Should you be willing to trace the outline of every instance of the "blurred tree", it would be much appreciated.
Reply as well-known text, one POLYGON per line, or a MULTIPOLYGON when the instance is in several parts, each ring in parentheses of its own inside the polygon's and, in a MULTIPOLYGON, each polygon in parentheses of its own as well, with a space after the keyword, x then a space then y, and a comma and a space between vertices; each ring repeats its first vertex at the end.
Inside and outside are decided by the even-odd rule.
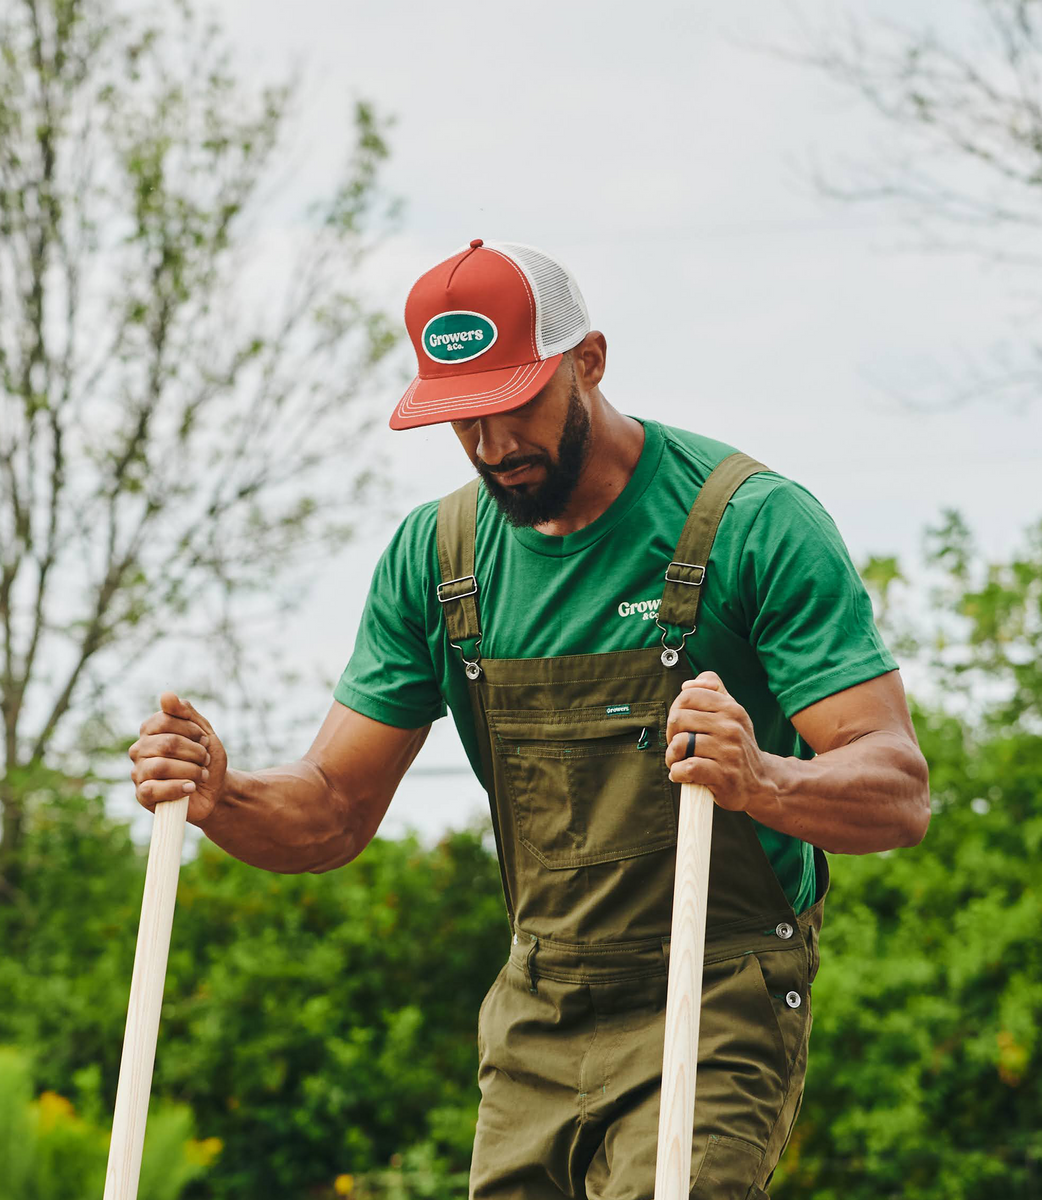
MULTIPOLYGON (((918 652, 938 698, 931 710, 913 703, 916 730, 931 771, 933 821, 920 847, 836 861, 822 940, 822 967, 814 987, 815 1015, 806 1095, 801 1116, 771 1192, 778 1198, 813 1196, 815 1200, 993 1200, 1033 1200, 1042 1188, 1042 786, 1042 526, 1027 530, 1024 547, 1007 562, 988 563, 958 512, 948 512, 926 539, 926 560, 933 573, 927 604, 915 604, 907 617, 888 609, 888 637, 900 636, 909 653, 918 652)), ((877 598, 907 584, 897 562, 875 559, 864 576, 877 598)))
MULTIPOLYGON (((824 196, 846 202, 886 204, 915 229, 923 246, 981 254, 988 262, 1035 271, 1042 260, 1042 0, 959 0, 919 21, 912 15, 896 21, 874 16, 861 5, 838 32, 823 32, 802 20, 802 45, 771 49, 783 56, 817 68, 869 106, 885 125, 885 137, 854 155, 842 168, 813 166, 810 177, 824 196)), ((958 381, 947 389, 949 406, 986 397, 1026 402, 1037 398, 1042 381, 1041 344, 1033 335, 1040 298, 1029 286, 1026 329, 992 350, 991 363, 961 362, 958 381)))
POLYGON ((209 677, 232 683, 250 644, 247 617, 277 604, 276 583, 352 533, 348 514, 372 476, 364 454, 367 387, 396 339, 386 319, 359 295, 358 270, 391 212, 377 189, 377 171, 387 152, 381 123, 366 103, 355 106, 353 147, 337 187, 281 238, 262 243, 250 222, 264 206, 274 177, 290 168, 285 138, 293 84, 250 90, 235 80, 217 28, 198 22, 187 2, 125 12, 108 0, 21 0, 0 7, 0 711, 2 719, 0 881, 10 897, 11 867, 22 834, 25 769, 76 744, 87 750, 114 742, 110 717, 115 688, 163 638, 205 648, 197 689, 204 695, 209 677))
POLYGON ((915 710, 917 733, 931 769, 934 813, 928 837, 916 848, 833 861, 834 884, 827 901, 822 940, 822 965, 813 989, 814 1019, 807 1084, 799 1121, 770 1191, 775 1200, 997 1200, 1033 1200, 1042 1190, 1042 892, 1038 867, 1042 854, 1042 738, 1022 732, 998 733, 951 715, 915 710))
POLYGON ((509 935, 496 861, 475 833, 458 832, 427 852, 412 839, 373 842, 347 870, 317 876, 261 874, 208 845, 185 870, 171 952, 163 1035, 167 1049, 156 1067, 159 1092, 188 1102, 205 1132, 218 1136, 226 1147, 206 1194, 220 1200, 263 1193, 295 1196, 343 1174, 360 1175, 383 1167, 407 1150, 415 1172, 468 1170, 477 1110, 475 1022, 479 1004, 507 955, 509 935))
MULTIPOLYGON (((248 867, 204 841, 196 858, 182 866, 152 1096, 190 1105, 201 1140, 222 1142, 221 1156, 187 1194, 215 1200, 238 1200, 243 1196, 332 1196, 335 1179, 351 1177, 359 1195, 459 1196, 458 1175, 468 1170, 477 1107, 475 1022, 479 1004, 506 955, 509 937, 497 864, 479 833, 458 832, 427 850, 411 839, 373 842, 347 870, 320 875, 274 875, 248 867)), ((145 864, 123 824, 106 816, 102 799, 83 794, 82 782, 40 768, 28 790, 25 836, 19 850, 23 880, 18 903, 0 907, 0 1044, 16 1044, 32 1055, 36 1087, 63 1095, 97 1126, 111 1119, 145 864)))
POLYGON ((924 667, 938 700, 943 697, 945 706, 968 717, 973 727, 983 726, 1002 735, 1013 733, 1042 734, 1042 521, 1025 529, 1022 545, 1006 561, 990 562, 957 510, 947 510, 938 527, 926 530, 924 568, 909 582, 894 558, 871 558, 860 570, 874 600, 877 618, 890 643, 924 667), (898 604, 898 593, 913 600, 911 606, 898 604))
MULTIPOLYGON (((31 1074, 25 1055, 6 1047, 0 1048, 0 1200, 56 1200, 60 1197, 99 1197, 104 1189, 108 1142, 105 1119, 97 1121, 97 1073, 81 1073, 79 1091, 84 1094, 88 1112, 77 1112, 66 1097, 48 1090, 32 1099, 31 1074)), ((137 1200, 178 1200, 191 1180, 200 1176, 221 1152, 219 1140, 196 1141, 192 1136, 193 1116, 186 1106, 160 1102, 151 1113, 145 1144, 137 1200)))

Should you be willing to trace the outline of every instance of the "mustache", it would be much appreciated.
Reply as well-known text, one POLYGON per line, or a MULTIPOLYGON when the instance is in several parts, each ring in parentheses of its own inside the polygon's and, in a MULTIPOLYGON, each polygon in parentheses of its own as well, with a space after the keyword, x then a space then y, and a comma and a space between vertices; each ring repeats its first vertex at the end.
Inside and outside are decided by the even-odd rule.
POLYGON ((541 454, 502 460, 497 465, 491 465, 480 459, 478 460, 483 471, 494 475, 510 473, 524 467, 538 465, 549 465, 549 456, 541 454))

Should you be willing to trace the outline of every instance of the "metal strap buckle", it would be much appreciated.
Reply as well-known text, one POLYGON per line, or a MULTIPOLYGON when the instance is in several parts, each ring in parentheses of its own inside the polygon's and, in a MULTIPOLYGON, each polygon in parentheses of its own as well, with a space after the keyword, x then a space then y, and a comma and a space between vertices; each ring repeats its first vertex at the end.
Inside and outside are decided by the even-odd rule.
POLYGON ((468 597, 477 594, 478 590, 476 576, 470 575, 442 582, 437 585, 436 592, 438 601, 443 604, 468 597), (473 583, 471 590, 454 595, 442 595, 443 589, 451 588, 454 584, 464 583, 468 581, 473 583))
POLYGON ((682 584, 686 586, 701 586, 705 579, 706 567, 701 564, 690 564, 677 561, 673 561, 667 567, 664 577, 666 581, 673 583, 682 584), (698 578, 694 580, 677 578, 670 575, 670 570, 674 567, 684 567, 694 571, 699 572, 698 578))

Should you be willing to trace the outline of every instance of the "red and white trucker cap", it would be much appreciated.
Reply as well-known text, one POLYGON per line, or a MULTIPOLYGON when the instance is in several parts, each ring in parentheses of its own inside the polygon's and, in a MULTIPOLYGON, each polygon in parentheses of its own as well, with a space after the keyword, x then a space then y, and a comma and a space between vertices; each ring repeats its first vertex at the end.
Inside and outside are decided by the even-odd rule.
POLYGON ((564 266, 538 249, 526 245, 475 239, 464 249, 428 271, 414 285, 405 304, 405 321, 418 358, 418 373, 391 416, 390 427, 399 429, 501 413, 522 406, 544 386, 560 363, 563 352, 576 346, 590 330, 588 312, 576 282, 564 266))

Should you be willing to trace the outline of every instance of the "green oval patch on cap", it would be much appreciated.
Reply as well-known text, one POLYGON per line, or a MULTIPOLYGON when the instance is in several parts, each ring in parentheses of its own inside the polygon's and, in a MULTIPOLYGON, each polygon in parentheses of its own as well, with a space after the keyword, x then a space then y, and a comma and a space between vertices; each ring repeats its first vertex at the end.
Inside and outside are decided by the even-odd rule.
POLYGON ((430 358, 441 363, 462 363, 476 358, 491 348, 498 336, 497 327, 490 319, 476 312, 458 310, 440 313, 426 323, 421 338, 423 349, 430 358))

